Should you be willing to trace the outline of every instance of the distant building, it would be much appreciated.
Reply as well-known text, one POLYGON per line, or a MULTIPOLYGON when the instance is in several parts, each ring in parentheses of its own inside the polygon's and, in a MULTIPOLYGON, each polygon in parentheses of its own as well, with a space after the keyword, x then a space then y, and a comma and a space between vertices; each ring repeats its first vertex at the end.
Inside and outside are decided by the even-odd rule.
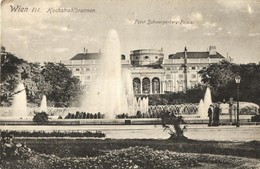
MULTIPOLYGON (((127 68, 131 71, 132 75, 133 89, 136 94, 159 94, 167 92, 185 92, 188 88, 192 88, 196 84, 200 83, 201 79, 198 73, 201 69, 205 69, 209 64, 216 63, 220 61, 225 59, 222 55, 217 52, 215 46, 210 46, 209 51, 199 52, 190 52, 185 48, 183 52, 178 52, 174 54, 170 54, 168 57, 164 57, 163 49, 159 50, 151 49, 146 49, 134 50, 130 52, 130 58, 128 59, 125 55, 121 55, 121 63, 123 68, 127 68)), ((84 53, 80 53, 76 55, 68 61, 63 61, 62 63, 73 72, 73 75, 79 78, 84 85, 88 86, 95 77, 97 73, 100 57, 101 59, 101 53, 87 53, 84 48, 84 53)))

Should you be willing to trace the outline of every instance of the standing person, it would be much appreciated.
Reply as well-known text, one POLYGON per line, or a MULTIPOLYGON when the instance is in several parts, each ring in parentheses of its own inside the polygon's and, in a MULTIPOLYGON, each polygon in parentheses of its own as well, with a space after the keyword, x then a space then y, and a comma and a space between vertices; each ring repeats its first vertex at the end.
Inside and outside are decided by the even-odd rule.
POLYGON ((213 125, 215 126, 219 126, 219 117, 221 112, 220 105, 221 104, 219 101, 218 103, 215 107, 214 110, 213 125))
POLYGON ((213 105, 209 105, 211 106, 208 108, 208 113, 209 121, 208 126, 211 126, 212 124, 213 108, 213 105))

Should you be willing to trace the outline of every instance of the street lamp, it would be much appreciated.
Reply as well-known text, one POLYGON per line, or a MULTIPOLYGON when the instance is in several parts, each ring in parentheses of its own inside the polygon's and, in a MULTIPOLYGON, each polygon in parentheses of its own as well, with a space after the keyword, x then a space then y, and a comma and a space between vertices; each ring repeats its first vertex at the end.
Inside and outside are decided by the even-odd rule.
POLYGON ((239 127, 240 126, 239 115, 239 86, 241 79, 242 78, 238 75, 239 76, 235 76, 235 81, 237 85, 237 122, 236 127, 239 127))

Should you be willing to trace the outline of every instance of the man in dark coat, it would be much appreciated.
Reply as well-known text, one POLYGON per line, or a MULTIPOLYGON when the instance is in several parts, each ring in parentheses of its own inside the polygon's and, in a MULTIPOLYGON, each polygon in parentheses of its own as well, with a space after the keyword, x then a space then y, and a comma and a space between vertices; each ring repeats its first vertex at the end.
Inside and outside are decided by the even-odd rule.
POLYGON ((214 127, 215 126, 219 126, 219 117, 221 112, 220 105, 222 103, 218 103, 215 107, 214 109, 213 122, 214 127))
POLYGON ((212 124, 213 108, 213 104, 212 106, 211 104, 208 110, 208 114, 209 120, 208 126, 211 126, 212 124))

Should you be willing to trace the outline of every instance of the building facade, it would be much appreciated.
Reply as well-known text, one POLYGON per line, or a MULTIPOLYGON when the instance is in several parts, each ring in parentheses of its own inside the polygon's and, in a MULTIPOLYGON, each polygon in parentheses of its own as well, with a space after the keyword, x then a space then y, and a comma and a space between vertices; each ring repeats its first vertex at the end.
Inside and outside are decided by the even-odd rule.
MULTIPOLYGON (((213 63, 217 63, 225 59, 222 55, 217 52, 215 46, 210 46, 208 51, 200 52, 191 52, 187 51, 186 46, 183 52, 178 52, 174 54, 171 54, 166 57, 164 56, 163 49, 158 50, 152 49, 146 49, 134 50, 130 52, 130 57, 126 57, 125 55, 121 55, 121 62, 122 68, 126 68, 129 69, 132 75, 132 80, 133 90, 135 94, 162 94, 166 92, 184 92, 188 89, 201 82, 201 78, 198 73, 200 70, 205 69, 209 65, 213 63)), ((86 90, 88 90, 88 86, 92 83, 96 75, 99 68, 100 58, 102 57, 102 53, 87 53, 84 49, 84 53, 80 53, 76 55, 68 61, 62 61, 65 66, 71 70, 74 76, 78 77, 83 85, 86 86, 86 90)))

